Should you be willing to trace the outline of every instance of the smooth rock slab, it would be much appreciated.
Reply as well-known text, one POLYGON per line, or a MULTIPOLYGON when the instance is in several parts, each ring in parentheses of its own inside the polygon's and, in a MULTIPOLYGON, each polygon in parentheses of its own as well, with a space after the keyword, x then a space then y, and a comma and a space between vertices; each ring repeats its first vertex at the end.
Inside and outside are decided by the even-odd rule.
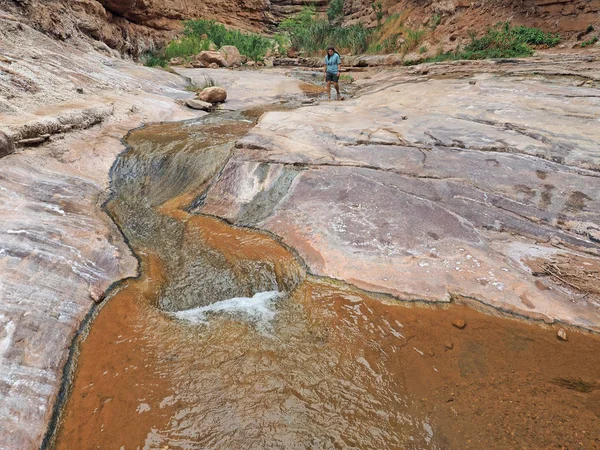
POLYGON ((594 294, 586 296, 548 278, 535 277, 526 261, 539 257, 547 259, 558 254, 600 255, 600 249, 594 237, 600 226, 600 173, 593 169, 599 166, 600 127, 590 127, 600 114, 600 103, 595 90, 536 81, 480 76, 475 87, 466 80, 414 80, 392 72, 380 73, 364 83, 363 95, 350 101, 264 114, 257 126, 237 144, 238 149, 199 209, 237 223, 270 229, 300 253, 313 273, 335 277, 372 291, 386 292, 407 300, 449 301, 453 297, 467 297, 523 316, 562 321, 600 331, 600 300, 594 294))

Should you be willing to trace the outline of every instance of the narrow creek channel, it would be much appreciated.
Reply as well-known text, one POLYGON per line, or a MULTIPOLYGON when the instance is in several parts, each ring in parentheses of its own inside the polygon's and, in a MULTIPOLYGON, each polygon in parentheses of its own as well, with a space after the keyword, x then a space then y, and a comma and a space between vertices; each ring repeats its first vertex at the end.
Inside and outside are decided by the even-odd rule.
POLYGON ((368 295, 343 284, 309 276, 302 261, 274 237, 261 231, 235 227, 219 219, 187 212, 225 165, 237 140, 251 128, 260 111, 241 113, 222 113, 183 123, 156 124, 134 131, 126 138, 130 149, 119 157, 112 171, 113 198, 107 206, 141 261, 141 277, 125 282, 99 310, 81 347, 69 395, 51 446, 57 449, 370 449, 600 448, 600 338, 572 332, 568 342, 557 341, 555 329, 483 314, 461 304, 443 308, 401 304, 368 295), (451 323, 462 318, 468 325, 461 330, 451 323))

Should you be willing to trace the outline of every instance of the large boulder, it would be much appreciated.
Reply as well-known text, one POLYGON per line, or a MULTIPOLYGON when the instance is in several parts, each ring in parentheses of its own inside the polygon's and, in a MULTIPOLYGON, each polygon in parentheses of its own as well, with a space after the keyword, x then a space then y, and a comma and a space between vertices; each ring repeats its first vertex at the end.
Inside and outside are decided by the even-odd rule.
POLYGON ((220 67, 228 67, 228 64, 224 57, 218 52, 214 51, 202 51, 196 56, 195 60, 200 62, 207 67, 211 64, 216 64, 220 67))
POLYGON ((208 87, 203 90, 198 94, 197 99, 201 101, 211 103, 211 104, 224 102, 227 97, 227 93, 225 89, 221 87, 214 86, 212 87, 208 87))
POLYGON ((230 45, 222 46, 219 52, 226 61, 229 67, 236 67, 242 65, 242 57, 237 47, 230 45))
POLYGON ((1 131, 0 132, 0 158, 8 155, 14 152, 14 146, 12 142, 6 135, 6 134, 1 131))

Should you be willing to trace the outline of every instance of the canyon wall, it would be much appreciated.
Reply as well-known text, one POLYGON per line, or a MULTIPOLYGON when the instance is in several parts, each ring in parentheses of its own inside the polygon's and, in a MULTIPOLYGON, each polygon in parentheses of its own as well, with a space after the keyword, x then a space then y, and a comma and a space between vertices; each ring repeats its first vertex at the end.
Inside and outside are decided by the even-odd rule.
POLYGON ((360 22, 369 27, 377 26, 377 11, 379 7, 384 17, 394 14, 404 14, 413 25, 425 24, 434 15, 439 15, 442 20, 440 24, 441 31, 447 32, 468 27, 473 30, 481 29, 501 21, 510 21, 514 23, 537 27, 550 32, 558 32, 566 37, 583 32, 591 25, 597 30, 600 26, 600 0, 437 0, 381 0, 377 2, 362 0, 344 0, 344 21, 348 24, 360 22))
MULTIPOLYGON (((323 14, 330 0, 209 0, 200 2, 188 0, 66 0, 51 2, 36 0, 0 0, 0 11, 24 17, 29 26, 64 41, 82 35, 94 41, 99 49, 136 55, 162 46, 181 31, 181 20, 193 18, 210 18, 238 28, 259 31, 273 30, 282 19, 298 12, 306 5, 313 6, 323 14)), ((401 14, 406 18, 405 25, 414 28, 424 27, 435 15, 441 19, 436 33, 438 41, 456 45, 456 37, 479 31, 496 22, 509 20, 515 23, 539 27, 547 31, 558 32, 567 38, 583 32, 591 25, 600 30, 600 0, 481 0, 477 1, 463 0, 382 0, 378 2, 363 0, 346 0, 344 6, 344 24, 362 23, 368 27, 373 27, 390 15, 401 14)))

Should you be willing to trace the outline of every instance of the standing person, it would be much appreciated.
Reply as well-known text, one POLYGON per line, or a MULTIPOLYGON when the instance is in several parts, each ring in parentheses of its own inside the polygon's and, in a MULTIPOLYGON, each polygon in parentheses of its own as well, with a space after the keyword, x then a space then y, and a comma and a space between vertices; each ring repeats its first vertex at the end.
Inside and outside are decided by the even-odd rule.
POLYGON ((327 84, 328 99, 331 100, 331 83, 333 83, 337 93, 337 100, 340 100, 341 98, 339 87, 339 73, 340 69, 341 61, 339 54, 332 45, 327 49, 327 53, 325 57, 325 80, 327 84))

